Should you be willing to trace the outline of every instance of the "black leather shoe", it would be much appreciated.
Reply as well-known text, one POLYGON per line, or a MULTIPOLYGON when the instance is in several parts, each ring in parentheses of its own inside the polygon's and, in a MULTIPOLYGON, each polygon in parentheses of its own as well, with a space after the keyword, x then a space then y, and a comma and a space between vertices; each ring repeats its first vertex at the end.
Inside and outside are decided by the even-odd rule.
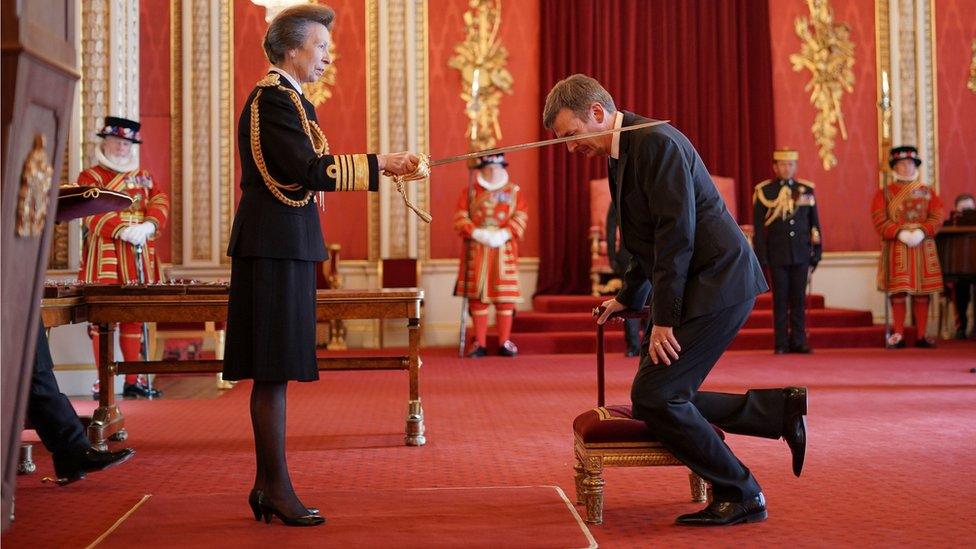
POLYGON ((475 343, 471 350, 466 354, 466 358, 481 358, 487 356, 487 349, 479 344, 475 343))
POLYGON ((89 448, 78 454, 65 456, 59 454, 54 456, 53 460, 58 484, 62 486, 85 478, 86 473, 101 471, 113 467, 126 461, 134 455, 134 449, 128 448, 117 451, 101 451, 93 448, 89 448))
POLYGON ((156 398, 162 396, 162 392, 156 389, 149 388, 147 385, 140 383, 136 383, 132 384, 125 384, 123 390, 123 397, 128 398, 156 398))
POLYGON ((798 345, 790 346, 789 351, 790 353, 799 354, 810 354, 813 352, 812 348, 805 344, 803 345, 798 345))
POLYGON ((270 524, 272 517, 277 517, 280 521, 287 526, 298 527, 307 527, 325 524, 327 520, 319 514, 312 512, 312 508, 307 508, 308 514, 297 517, 288 517, 270 502, 263 492, 259 492, 257 499, 258 506, 265 522, 270 524))
POLYGON ((681 515, 676 520, 676 525, 687 526, 722 526, 746 523, 763 522, 767 517, 765 499, 762 493, 743 502, 724 502, 714 501, 702 510, 696 513, 681 515))
POLYGON ((807 407, 807 387, 789 387, 784 389, 784 413, 783 438, 787 443, 792 454, 792 469, 796 477, 800 476, 804 462, 807 439, 806 435, 807 425, 806 421, 807 407))
POLYGON ((510 340, 506 340, 498 349, 498 355, 506 357, 516 357, 518 354, 518 349, 516 345, 510 340))
POLYGON ((774 354, 778 355, 783 354, 785 354, 789 352, 789 348, 780 347, 776 347, 774 351, 774 354))
POLYGON ((915 346, 918 348, 935 348, 936 344, 934 339, 926 338, 920 338, 916 340, 915 346))

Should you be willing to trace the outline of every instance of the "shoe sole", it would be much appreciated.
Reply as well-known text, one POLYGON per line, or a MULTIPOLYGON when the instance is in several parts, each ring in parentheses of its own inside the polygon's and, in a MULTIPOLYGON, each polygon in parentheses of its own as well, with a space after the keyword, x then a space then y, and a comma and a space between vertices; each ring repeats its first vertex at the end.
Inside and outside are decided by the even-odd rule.
POLYGON ((768 518, 768 514, 767 510, 763 510, 742 517, 735 521, 724 523, 686 523, 676 522, 677 526, 703 527, 730 526, 740 524, 764 522, 768 518))

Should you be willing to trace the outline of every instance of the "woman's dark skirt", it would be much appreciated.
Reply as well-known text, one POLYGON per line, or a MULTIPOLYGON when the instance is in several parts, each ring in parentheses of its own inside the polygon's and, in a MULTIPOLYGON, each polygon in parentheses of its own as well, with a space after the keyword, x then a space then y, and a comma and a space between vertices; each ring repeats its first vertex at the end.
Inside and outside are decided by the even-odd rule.
POLYGON ((271 382, 319 380, 316 353, 316 330, 315 297, 316 289, 315 262, 286 259, 258 258, 232 258, 232 265, 223 376, 227 380, 249 379, 271 382))

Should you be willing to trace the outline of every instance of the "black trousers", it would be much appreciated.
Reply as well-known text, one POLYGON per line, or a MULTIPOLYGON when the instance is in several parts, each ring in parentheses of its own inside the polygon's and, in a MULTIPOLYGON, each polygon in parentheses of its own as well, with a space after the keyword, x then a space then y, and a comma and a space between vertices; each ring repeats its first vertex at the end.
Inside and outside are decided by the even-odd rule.
POLYGON ((773 300, 775 343, 776 348, 784 348, 801 346, 806 344, 806 337, 805 294, 809 271, 809 263, 770 267, 773 285, 773 300))
POLYGON ((84 451, 91 446, 79 418, 67 397, 61 393, 53 372, 53 365, 48 340, 42 325, 38 331, 38 340, 27 406, 27 415, 29 420, 45 447, 54 455, 71 455, 84 451))
POLYGON ((968 325, 968 311, 973 285, 976 284, 976 278, 966 277, 960 277, 955 285, 955 304, 957 315, 957 326, 965 335, 968 325))
POLYGON ((688 320, 674 330, 682 350, 670 366, 652 363, 647 353, 647 334, 642 347, 640 365, 632 387, 633 416, 644 421, 665 447, 697 474, 712 483, 715 501, 742 501, 756 495, 762 490, 749 470, 734 454, 713 428, 711 423, 730 433, 778 439, 782 434, 785 396, 782 389, 751 390, 744 394, 700 392, 699 388, 710 371, 745 322, 754 305, 754 298, 715 313, 688 320))

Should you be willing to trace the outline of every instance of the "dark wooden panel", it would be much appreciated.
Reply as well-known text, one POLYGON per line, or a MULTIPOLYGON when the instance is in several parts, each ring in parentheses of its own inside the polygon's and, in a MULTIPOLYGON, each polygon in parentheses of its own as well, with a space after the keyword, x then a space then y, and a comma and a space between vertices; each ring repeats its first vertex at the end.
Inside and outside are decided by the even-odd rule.
MULTIPOLYGON (((67 140, 74 87, 78 78, 75 53, 74 0, 36 0, 29 2, 5 0, 0 5, 2 24, 2 76, 0 82, 2 137, 2 201, 0 205, 0 247, 3 267, 0 276, 2 312, 2 336, 0 340, 0 355, 3 359, 0 375, 0 421, 2 445, 3 499, 0 516, 4 530, 9 526, 11 499, 13 495, 15 468, 40 315, 39 309, 56 204, 57 188, 56 174, 60 172, 67 140), (43 147, 52 172, 52 181, 46 197, 47 214, 36 233, 23 236, 17 235, 18 205, 25 162, 40 136, 45 142, 43 147)), ((42 197, 36 204, 46 204, 42 197)))

